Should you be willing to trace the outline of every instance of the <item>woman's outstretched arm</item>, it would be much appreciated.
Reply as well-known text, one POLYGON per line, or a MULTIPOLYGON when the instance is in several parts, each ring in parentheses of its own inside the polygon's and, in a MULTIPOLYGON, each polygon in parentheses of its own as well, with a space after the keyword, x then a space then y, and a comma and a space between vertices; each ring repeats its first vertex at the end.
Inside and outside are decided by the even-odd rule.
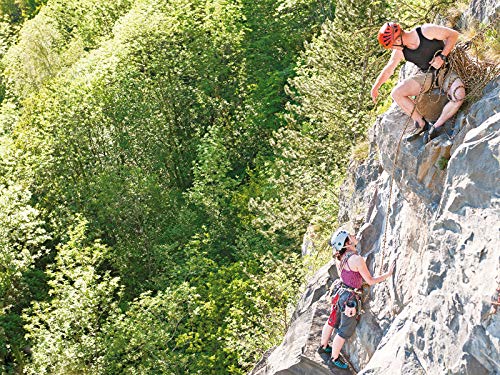
POLYGON ((389 271, 379 276, 372 276, 366 265, 364 258, 358 255, 352 259, 352 265, 354 270, 360 273, 364 280, 367 284, 372 285, 383 281, 390 277, 393 273, 395 265, 395 262, 393 262, 389 269, 389 271))

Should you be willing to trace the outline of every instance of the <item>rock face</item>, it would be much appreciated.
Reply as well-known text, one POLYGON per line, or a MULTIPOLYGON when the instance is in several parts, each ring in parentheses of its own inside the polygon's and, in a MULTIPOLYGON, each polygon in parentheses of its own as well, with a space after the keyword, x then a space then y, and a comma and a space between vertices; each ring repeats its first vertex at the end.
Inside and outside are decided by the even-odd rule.
MULTIPOLYGON (((398 192, 404 199, 394 198, 400 203, 392 205, 389 220, 387 251, 398 259, 394 290, 389 302, 393 307, 390 325, 380 337, 376 351, 367 363, 358 362, 363 374, 416 374, 423 373, 476 374, 491 374, 500 372, 500 318, 490 301, 498 296, 500 240, 500 79, 487 88, 487 94, 470 108, 466 116, 457 120, 462 125, 461 134, 453 139, 453 147, 445 134, 426 146, 417 142, 402 146, 400 158, 414 158, 394 164, 394 154, 388 141, 394 131, 388 117, 397 118, 398 109, 381 119, 375 132, 383 168, 395 177, 398 192), (446 170, 435 167, 436 155, 443 155, 446 149, 452 153, 446 170)), ((375 293, 373 306, 383 305, 385 301, 383 293, 375 293)))
POLYGON ((500 7, 500 3, 496 0, 472 0, 468 8, 464 13, 462 17, 462 27, 468 27, 471 21, 478 22, 485 24, 490 23, 498 17, 500 7))
MULTIPOLYGON (((410 143, 402 141, 397 159, 397 146, 407 118, 394 104, 371 130, 371 149, 369 157, 362 165, 352 166, 342 192, 340 219, 358 231, 362 252, 372 273, 378 274, 395 259, 398 263, 393 278, 370 288, 364 314, 353 337, 344 346, 343 351, 359 374, 500 374, 500 314, 491 302, 498 297, 500 281, 500 78, 486 86, 483 98, 458 117, 452 127, 428 144, 419 139, 410 143)), ((255 368, 252 374, 332 374, 315 352, 320 342, 321 329, 329 314, 329 302, 321 297, 337 274, 332 264, 325 266, 313 279, 295 312, 293 323, 282 344, 255 368)))

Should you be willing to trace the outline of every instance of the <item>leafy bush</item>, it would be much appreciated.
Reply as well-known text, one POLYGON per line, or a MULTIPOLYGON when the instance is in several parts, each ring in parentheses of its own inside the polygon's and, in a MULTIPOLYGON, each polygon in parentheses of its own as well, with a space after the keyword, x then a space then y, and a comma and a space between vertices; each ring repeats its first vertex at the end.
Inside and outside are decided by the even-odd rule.
POLYGON ((82 219, 69 233, 69 242, 58 247, 54 265, 49 268, 49 282, 51 299, 48 301, 34 302, 32 306, 25 314, 27 336, 33 344, 31 360, 24 370, 29 374, 78 373, 98 373, 102 365, 102 359, 104 348, 102 342, 106 334, 103 328, 110 315, 116 312, 121 292, 118 278, 111 276, 109 272, 100 272, 99 270, 108 249, 97 241, 87 244, 85 236, 86 222, 82 219))

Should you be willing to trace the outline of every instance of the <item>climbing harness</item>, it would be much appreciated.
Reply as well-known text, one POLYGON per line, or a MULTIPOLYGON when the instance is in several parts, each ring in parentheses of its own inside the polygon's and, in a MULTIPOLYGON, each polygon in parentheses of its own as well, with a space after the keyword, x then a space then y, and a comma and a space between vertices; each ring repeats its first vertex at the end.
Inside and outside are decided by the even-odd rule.
POLYGON ((333 293, 331 302, 332 306, 332 310, 331 314, 329 318, 329 322, 332 327, 336 324, 340 316, 339 314, 347 304, 352 303, 356 309, 355 319, 359 321, 360 317, 364 312, 362 309, 362 296, 363 290, 351 288, 342 282, 339 277, 334 283, 338 281, 338 283, 332 292, 333 293), (339 298, 345 293, 349 293, 348 298, 344 302, 342 306, 339 305, 339 298))
MULTIPOLYGON (((340 277, 334 281, 331 286, 328 294, 332 299, 332 313, 329 319, 333 325, 337 322, 338 316, 338 312, 342 310, 349 302, 354 301, 356 306, 356 318, 359 322, 360 316, 364 312, 362 309, 362 300, 363 288, 359 289, 353 288, 345 284, 340 277), (343 302, 343 306, 339 306, 339 298, 345 293, 349 293, 348 298, 343 302)), ((344 258, 341 263, 340 268, 340 274, 347 263, 348 259, 355 253, 351 253, 344 258)))

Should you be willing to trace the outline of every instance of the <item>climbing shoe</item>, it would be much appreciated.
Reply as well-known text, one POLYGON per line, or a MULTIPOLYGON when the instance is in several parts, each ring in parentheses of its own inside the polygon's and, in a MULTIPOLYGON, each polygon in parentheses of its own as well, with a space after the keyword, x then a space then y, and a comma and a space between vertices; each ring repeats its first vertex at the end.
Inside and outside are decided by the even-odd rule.
POLYGON ((406 136, 405 140, 408 141, 412 141, 416 139, 422 133, 428 130, 430 125, 428 121, 424 118, 424 126, 420 127, 419 123, 416 120, 414 123, 414 127, 412 131, 406 136))
POLYGON ((320 355, 322 354, 326 354, 330 355, 332 353, 332 349, 330 345, 327 345, 327 346, 325 349, 321 344, 317 351, 320 355))
POLYGON ((339 358, 341 357, 337 357, 337 359, 330 358, 329 365, 331 365, 338 368, 343 369, 347 369, 348 367, 348 365, 339 358))
POLYGON ((437 137, 441 132, 442 127, 435 127, 434 124, 430 123, 430 125, 428 131, 425 132, 423 138, 424 143, 428 143, 431 140, 437 137))

